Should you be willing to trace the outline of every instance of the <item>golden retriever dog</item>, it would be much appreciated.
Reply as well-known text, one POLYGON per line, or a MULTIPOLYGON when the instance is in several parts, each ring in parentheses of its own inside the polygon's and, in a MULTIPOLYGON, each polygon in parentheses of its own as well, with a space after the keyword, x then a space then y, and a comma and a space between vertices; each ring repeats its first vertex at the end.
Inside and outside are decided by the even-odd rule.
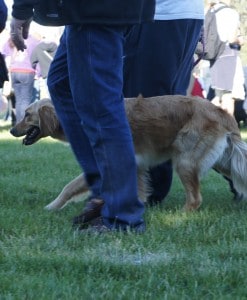
MULTIPOLYGON (((170 159, 184 187, 186 195, 186 201, 184 207, 186 211, 196 210, 202 202, 202 197, 200 191, 200 179, 212 168, 233 181, 234 187, 243 198, 247 198, 247 144, 241 138, 238 126, 234 118, 222 109, 203 99, 176 95, 145 98, 141 96, 125 100, 125 106, 132 133, 135 149, 138 172, 139 191, 144 200, 148 192, 144 178, 148 168, 170 159)), ((26 145, 30 145, 47 136, 66 141, 63 131, 58 121, 53 105, 49 99, 44 99, 30 105, 27 109, 23 120, 11 129, 11 134, 16 137, 25 136, 22 142, 26 145)), ((76 196, 88 191, 88 187, 84 175, 81 174, 65 186, 56 199, 45 207, 49 210, 61 209, 76 196)))

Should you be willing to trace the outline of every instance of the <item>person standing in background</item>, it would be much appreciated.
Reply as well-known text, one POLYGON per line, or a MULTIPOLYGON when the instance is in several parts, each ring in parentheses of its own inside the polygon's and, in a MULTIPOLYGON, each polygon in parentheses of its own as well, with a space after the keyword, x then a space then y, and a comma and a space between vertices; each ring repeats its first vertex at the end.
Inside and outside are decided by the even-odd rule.
POLYGON ((131 231, 141 233, 145 230, 144 213, 144 206, 137 194, 137 170, 132 137, 125 111, 122 91, 123 83, 123 45, 126 36, 134 24, 153 20, 155 5, 155 0, 107 0, 103 1, 93 0, 38 1, 22 0, 14 0, 12 13, 11 32, 12 39, 19 50, 24 50, 26 46, 24 40, 28 36, 29 26, 32 18, 42 25, 66 25, 54 58, 51 64, 47 80, 49 91, 59 119, 79 164, 85 173, 86 179, 91 192, 91 201, 101 217, 85 221, 85 210, 79 216, 74 219, 73 224, 81 230, 100 232, 105 231, 131 231))
POLYGON ((213 1, 209 1, 210 8, 208 9, 217 11, 216 16, 217 31, 221 41, 225 43, 224 51, 216 60, 210 68, 211 82, 211 87, 214 91, 215 95, 211 102, 218 106, 219 106, 228 111, 232 115, 234 115, 235 98, 242 99, 244 100, 245 96, 244 87, 244 74, 241 60, 239 54, 239 52, 243 43, 243 38, 240 33, 240 18, 238 13, 234 8, 230 7, 230 1, 224 0, 223 2, 216 0, 213 1))
MULTIPOLYGON (((186 95, 191 76, 194 61, 193 57, 200 35, 204 17, 204 5, 202 0, 181 0, 177 1, 169 0, 156 0, 155 21, 151 23, 146 23, 135 26, 128 36, 125 45, 124 68, 124 82, 123 91, 125 97, 135 97, 141 94, 145 97, 180 94, 186 95)), ((170 160, 156 167, 150 169, 150 176, 152 192, 148 200, 150 204, 160 203, 169 192, 172 180, 172 166, 170 160)))
MULTIPOLYGON (((5 99, 2 94, 2 89, 5 81, 8 80, 8 72, 5 61, 3 56, 0 51, 0 106, 4 104, 5 103, 5 99)), ((7 18, 7 7, 4 1, 2 0, 0 0, 0 33, 5 29, 7 18)))
POLYGON ((8 40, 3 47, 2 52, 5 58, 9 62, 7 63, 10 75, 11 81, 11 86, 13 89, 15 96, 15 105, 16 123, 20 122, 24 118, 26 108, 32 103, 33 97, 34 84, 35 74, 35 69, 32 67, 30 59, 33 50, 40 41, 36 39, 31 35, 29 35, 26 41, 27 47, 24 51, 20 51, 16 48, 11 39, 8 40))
POLYGON ((31 63, 33 68, 35 69, 38 76, 39 87, 40 93, 40 98, 50 98, 50 96, 47 85, 47 78, 50 66, 51 63, 54 57, 55 53, 57 49, 57 45, 55 42, 51 41, 47 41, 46 39, 42 39, 38 45, 36 46, 32 52, 31 57, 31 63))
MULTIPOLYGON (((0 33, 5 29, 7 18, 7 7, 4 1, 2 0, 0 0, 0 33)), ((4 59, 4 58, 0 52, 0 69, 1 67, 0 74, 0 88, 2 88, 5 80, 9 78, 8 77, 6 71, 6 65, 4 59)))
POLYGON ((55 53, 57 49, 57 45, 55 42, 49 41, 41 40, 39 44, 36 46, 32 52, 31 57, 31 62, 34 69, 38 65, 39 65, 40 73, 43 79, 47 79, 48 74, 51 62, 53 60, 55 53))

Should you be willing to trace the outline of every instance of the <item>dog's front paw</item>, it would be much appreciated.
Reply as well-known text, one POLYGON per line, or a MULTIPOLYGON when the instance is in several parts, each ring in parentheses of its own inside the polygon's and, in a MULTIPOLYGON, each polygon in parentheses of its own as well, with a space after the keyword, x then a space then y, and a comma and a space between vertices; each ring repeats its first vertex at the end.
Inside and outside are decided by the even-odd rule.
POLYGON ((50 203, 44 207, 45 209, 50 211, 55 210, 61 209, 60 208, 56 202, 54 201, 50 203))

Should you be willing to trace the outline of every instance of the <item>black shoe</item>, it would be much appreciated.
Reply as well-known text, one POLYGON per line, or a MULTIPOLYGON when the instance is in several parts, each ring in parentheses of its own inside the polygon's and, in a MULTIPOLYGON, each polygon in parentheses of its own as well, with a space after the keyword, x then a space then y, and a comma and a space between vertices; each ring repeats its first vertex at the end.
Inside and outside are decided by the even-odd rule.
POLYGON ((100 234, 115 231, 109 228, 104 224, 103 219, 102 217, 98 217, 89 222, 85 224, 80 225, 78 229, 81 233, 92 234, 100 234))
POLYGON ((73 218, 73 225, 74 227, 86 224, 96 218, 100 217, 101 215, 101 210, 104 204, 104 202, 102 199, 98 199, 94 198, 87 202, 81 214, 73 218))
POLYGON ((97 234, 113 232, 119 232, 128 233, 128 232, 140 234, 144 232, 146 228, 144 223, 141 224, 135 227, 128 226, 115 226, 107 227, 104 222, 102 217, 98 217, 87 223, 82 224, 77 228, 80 232, 88 234, 97 234))

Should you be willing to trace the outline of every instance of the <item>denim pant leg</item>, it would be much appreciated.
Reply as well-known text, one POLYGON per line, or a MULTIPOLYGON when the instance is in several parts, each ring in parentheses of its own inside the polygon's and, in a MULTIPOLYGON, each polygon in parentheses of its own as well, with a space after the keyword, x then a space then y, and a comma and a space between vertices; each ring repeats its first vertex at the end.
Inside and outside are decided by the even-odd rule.
MULTIPOLYGON (((125 113, 122 92, 122 51, 124 28, 101 26, 88 25, 84 26, 67 26, 66 33, 67 61, 71 92, 73 96, 71 107, 64 110, 61 104, 64 100, 64 86, 60 91, 49 83, 51 96, 59 116, 60 120, 67 119, 66 123, 62 121, 63 126, 80 163, 85 172, 91 168, 92 163, 97 165, 100 185, 98 187, 99 195, 105 202, 102 212, 105 224, 109 227, 137 226, 143 224, 143 218, 144 207, 142 202, 138 200, 137 191, 136 164, 134 154, 134 149, 130 130, 125 113), (89 144, 85 149, 82 142, 77 140, 82 137, 77 132, 83 130, 89 144), (74 118, 75 114, 77 119, 75 124, 74 118), (74 127, 79 125, 79 129, 74 127)), ((60 74, 58 81, 64 78, 64 74, 60 74)), ((52 73, 51 69, 48 80, 52 73)))
POLYGON ((67 54, 66 35, 66 29, 60 40, 60 43, 55 56, 51 64, 47 80, 47 84, 52 101, 55 107, 55 109, 66 136, 73 150, 75 156, 79 164, 82 168, 88 184, 90 188, 92 198, 99 198, 101 193, 101 184, 99 170, 91 149, 91 146, 82 126, 80 118, 76 111, 71 92, 68 74, 67 54), (90 161, 90 165, 86 163, 90 161))
POLYGON ((35 74, 33 73, 15 72, 11 73, 11 80, 13 89, 15 94, 16 104, 15 108, 16 112, 16 122, 20 122, 23 118, 24 117, 26 108, 31 104, 33 95, 34 78, 35 74))

